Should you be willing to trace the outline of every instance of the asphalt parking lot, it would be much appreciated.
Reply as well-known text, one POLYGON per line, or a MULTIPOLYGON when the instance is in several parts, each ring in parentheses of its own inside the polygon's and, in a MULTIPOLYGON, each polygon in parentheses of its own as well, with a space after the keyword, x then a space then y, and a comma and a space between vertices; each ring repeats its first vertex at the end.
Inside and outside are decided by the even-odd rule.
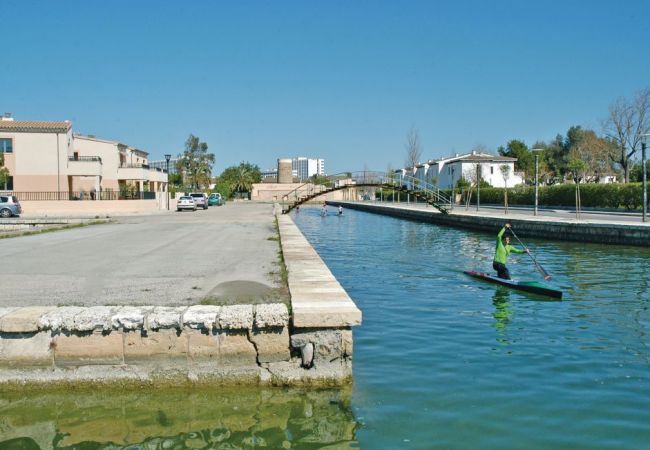
POLYGON ((268 301, 286 301, 286 293, 280 281, 279 250, 272 205, 243 202, 232 202, 222 207, 211 207, 207 210, 118 218, 114 223, 0 240, 3 268, 0 274, 0 306, 60 305, 166 305, 256 303, 268 301))

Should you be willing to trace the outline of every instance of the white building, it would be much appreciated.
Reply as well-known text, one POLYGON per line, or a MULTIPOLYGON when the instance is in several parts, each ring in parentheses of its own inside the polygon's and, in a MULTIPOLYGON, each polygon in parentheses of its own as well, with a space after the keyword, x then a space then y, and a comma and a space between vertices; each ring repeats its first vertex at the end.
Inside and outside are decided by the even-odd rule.
POLYGON ((296 176, 301 180, 304 180, 314 175, 324 176, 325 172, 324 159, 312 159, 304 157, 298 157, 296 158, 292 158, 292 170, 296 172, 296 176))
POLYGON ((522 175, 514 173, 514 165, 516 158, 497 156, 485 153, 478 153, 474 151, 470 153, 429 161, 411 168, 399 169, 397 173, 412 176, 420 180, 437 186, 442 189, 450 188, 458 182, 461 176, 472 183, 476 179, 476 175, 479 171, 481 179, 485 181, 494 187, 505 187, 507 177, 507 187, 511 187, 524 183, 522 175), (501 166, 508 167, 505 179, 501 166))

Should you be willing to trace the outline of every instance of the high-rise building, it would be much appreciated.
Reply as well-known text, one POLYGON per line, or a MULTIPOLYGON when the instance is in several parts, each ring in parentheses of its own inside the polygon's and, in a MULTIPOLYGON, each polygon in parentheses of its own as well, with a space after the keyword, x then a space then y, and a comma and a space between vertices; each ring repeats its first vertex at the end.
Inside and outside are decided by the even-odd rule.
MULTIPOLYGON (((155 169, 167 170, 167 160, 155 160, 153 161, 149 161, 149 167, 155 169)), ((177 166, 178 158, 172 158, 169 162, 169 175, 175 174, 174 175, 178 173, 177 166)))
POLYGON ((314 175, 324 176, 325 174, 324 159, 312 159, 304 157, 298 157, 292 159, 292 169, 296 172, 297 176, 300 180, 305 180, 310 177, 314 175))

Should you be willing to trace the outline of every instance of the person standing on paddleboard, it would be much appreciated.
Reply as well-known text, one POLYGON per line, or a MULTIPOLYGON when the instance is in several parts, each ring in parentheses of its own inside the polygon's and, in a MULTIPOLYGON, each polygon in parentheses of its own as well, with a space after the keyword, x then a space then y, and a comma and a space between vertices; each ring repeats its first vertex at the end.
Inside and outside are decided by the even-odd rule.
POLYGON ((497 236, 497 241, 495 254, 493 263, 493 267, 497 272, 497 277, 504 279, 511 279, 509 272, 506 266, 508 256, 512 253, 528 253, 528 249, 523 250, 510 245, 510 236, 504 236, 506 230, 511 228, 511 224, 506 223, 497 236))

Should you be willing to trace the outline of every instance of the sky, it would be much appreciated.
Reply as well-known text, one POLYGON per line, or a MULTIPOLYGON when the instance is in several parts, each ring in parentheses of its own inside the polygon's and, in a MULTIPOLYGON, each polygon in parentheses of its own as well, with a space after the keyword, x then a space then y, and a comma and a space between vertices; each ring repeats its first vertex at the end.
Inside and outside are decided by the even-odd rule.
POLYGON ((405 141, 410 128, 419 131, 423 161, 471 150, 479 146, 493 153, 512 139, 521 139, 530 146, 537 141, 548 141, 577 124, 600 132, 610 104, 619 97, 631 98, 637 90, 650 87, 650 2, 629 0, 451 1, 307 1, 168 1, 164 0, 54 1, 0 0, 3 68, 0 72, 0 112, 11 112, 16 120, 72 121, 74 132, 119 141, 149 152, 152 160, 182 153, 188 134, 199 136, 216 156, 214 175, 245 160, 266 169, 276 167, 276 159, 300 156, 324 159, 327 173, 403 167, 406 159, 405 141))

